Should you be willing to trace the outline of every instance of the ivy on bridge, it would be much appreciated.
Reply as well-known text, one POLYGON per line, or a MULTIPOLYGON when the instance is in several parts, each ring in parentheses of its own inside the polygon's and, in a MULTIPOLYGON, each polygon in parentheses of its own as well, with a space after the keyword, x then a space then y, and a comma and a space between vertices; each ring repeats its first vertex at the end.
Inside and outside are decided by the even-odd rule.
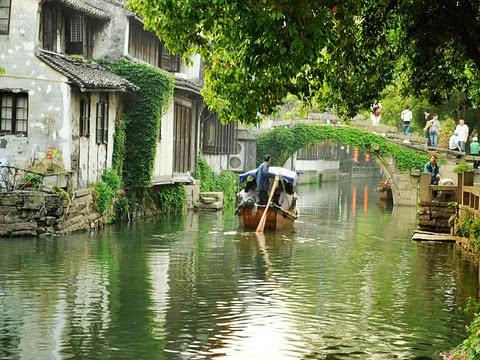
POLYGON ((337 141, 345 145, 349 145, 357 148, 364 153, 369 153, 378 157, 384 157, 392 154, 397 166, 400 171, 407 171, 415 169, 423 169, 424 164, 428 161, 428 154, 391 142, 380 135, 363 130, 347 126, 297 124, 290 127, 278 127, 259 136, 257 140, 257 162, 260 163, 265 154, 271 154, 274 165, 281 165, 295 152, 309 145, 325 141, 337 141))

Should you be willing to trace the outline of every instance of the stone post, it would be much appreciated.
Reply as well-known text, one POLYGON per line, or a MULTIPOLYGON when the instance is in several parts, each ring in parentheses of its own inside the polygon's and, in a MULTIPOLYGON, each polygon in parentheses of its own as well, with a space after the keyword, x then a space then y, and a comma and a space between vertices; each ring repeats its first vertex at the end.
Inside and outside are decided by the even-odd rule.
POLYGON ((429 173, 422 173, 420 179, 420 202, 422 203, 426 203, 431 202, 431 193, 430 189, 431 181, 431 174, 429 173))

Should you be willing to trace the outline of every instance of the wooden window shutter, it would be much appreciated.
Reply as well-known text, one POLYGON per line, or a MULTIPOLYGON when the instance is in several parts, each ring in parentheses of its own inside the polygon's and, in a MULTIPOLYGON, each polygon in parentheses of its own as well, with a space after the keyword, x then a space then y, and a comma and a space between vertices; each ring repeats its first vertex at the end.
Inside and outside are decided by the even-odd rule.
POLYGON ((109 118, 108 114, 109 110, 109 103, 107 102, 108 103, 103 103, 104 108, 103 115, 103 137, 102 142, 105 144, 109 143, 108 142, 108 126, 109 118))
POLYGON ((102 138, 101 119, 101 113, 100 115, 101 109, 101 103, 99 102, 97 102, 96 107, 96 143, 99 144, 102 142, 102 138))

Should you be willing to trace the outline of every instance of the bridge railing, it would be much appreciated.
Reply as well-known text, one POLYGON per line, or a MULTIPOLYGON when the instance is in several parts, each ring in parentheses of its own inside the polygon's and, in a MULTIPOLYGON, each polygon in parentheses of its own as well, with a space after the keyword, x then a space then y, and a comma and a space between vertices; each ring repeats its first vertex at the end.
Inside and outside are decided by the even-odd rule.
MULTIPOLYGON (((426 204, 431 203, 435 201, 440 202, 459 202, 462 198, 461 192, 461 188, 457 185, 431 185, 431 173, 422 173, 420 180, 420 204, 426 204)), ((459 178, 459 182, 456 184, 460 184, 460 181, 464 181, 459 178)))

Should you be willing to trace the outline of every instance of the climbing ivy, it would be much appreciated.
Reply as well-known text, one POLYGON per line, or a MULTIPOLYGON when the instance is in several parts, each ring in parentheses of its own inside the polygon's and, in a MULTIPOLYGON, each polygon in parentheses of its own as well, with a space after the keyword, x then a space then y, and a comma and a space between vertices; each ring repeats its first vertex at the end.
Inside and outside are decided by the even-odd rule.
POLYGON ((103 215, 104 214, 111 211, 114 204, 117 198, 118 191, 121 185, 121 179, 115 170, 110 169, 106 169, 102 175, 102 181, 99 181, 93 184, 92 191, 97 212, 103 215))
POLYGON ((159 213, 175 213, 179 212, 184 209, 186 202, 186 192, 184 184, 173 184, 171 185, 162 186, 157 189, 154 188, 150 189, 151 193, 151 198, 155 206, 154 210, 159 213))
POLYGON ((428 160, 427 155, 391 142, 379 135, 362 130, 350 127, 325 126, 302 124, 298 124, 291 127, 278 127, 260 136, 257 140, 257 162, 260 163, 265 154, 271 154, 274 165, 281 165, 295 152, 308 145, 324 141, 338 141, 343 144, 356 147, 361 151, 366 153, 377 154, 378 156, 393 155, 397 165, 401 171, 405 171, 415 169, 422 169, 424 165, 428 160))
POLYGON ((223 192, 224 198, 224 206, 227 211, 234 209, 237 189, 238 176, 234 173, 230 171, 223 171, 218 175, 216 175, 202 156, 200 156, 197 163, 196 169, 193 175, 195 179, 200 180, 200 190, 203 192, 223 192))
MULTIPOLYGON (((123 117, 125 127, 123 172, 123 181, 126 189, 141 188, 149 185, 152 175, 162 115, 166 110, 173 96, 174 84, 173 76, 159 69, 149 65, 136 63, 125 59, 121 59, 115 63, 108 65, 111 71, 135 84, 139 89, 134 100, 125 106, 123 117)), ((118 142, 123 140, 117 137, 118 142)))
POLYGON ((444 359, 451 360, 459 360, 480 359, 480 336, 479 338, 480 330, 480 305, 474 298, 469 298, 465 311, 467 313, 473 313, 474 318, 471 324, 466 328, 468 337, 458 346, 449 354, 444 354, 444 359))
POLYGON ((124 116, 123 115, 116 119, 115 128, 115 132, 113 136, 114 141, 112 159, 112 167, 117 173, 123 179, 123 169, 125 154, 125 148, 126 144, 125 143, 126 139, 125 124, 124 116))
MULTIPOLYGON (((449 354, 444 355, 444 359, 456 360, 471 359, 480 359, 480 307, 478 303, 472 304, 470 299, 469 307, 474 311, 474 318, 471 324, 467 328, 467 338, 449 354)), ((480 219, 477 218, 473 212, 466 210, 467 211, 464 217, 460 219, 456 214, 453 218, 453 220, 455 231, 455 235, 464 238, 468 238, 468 244, 473 251, 478 255, 480 251, 480 219)))
POLYGON ((455 234, 460 237, 467 238, 469 239, 469 244, 473 251, 480 252, 480 219, 477 219, 471 212, 467 210, 465 217, 463 219, 455 218, 455 234))

